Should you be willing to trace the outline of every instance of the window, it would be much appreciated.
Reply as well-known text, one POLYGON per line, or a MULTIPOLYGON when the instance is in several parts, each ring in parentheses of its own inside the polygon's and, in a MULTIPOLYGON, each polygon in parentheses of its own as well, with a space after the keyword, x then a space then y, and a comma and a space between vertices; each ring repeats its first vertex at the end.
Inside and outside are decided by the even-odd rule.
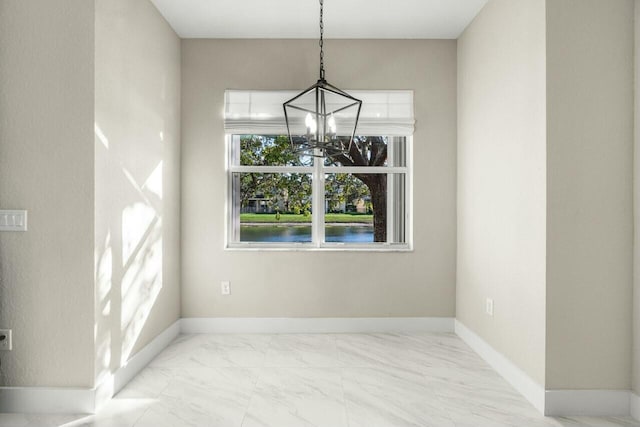
MULTIPOLYGON (((410 196, 411 135, 398 134, 398 121, 388 126, 389 134, 358 135, 354 142, 358 150, 334 159, 302 157, 292 152, 288 139, 278 122, 279 106, 282 110, 280 99, 286 99, 288 94, 280 92, 259 92, 257 96, 251 92, 241 107, 232 105, 228 90, 225 117, 228 151, 228 215, 227 248, 372 249, 403 250, 411 247, 410 196), (270 94, 280 94, 269 106, 264 102, 270 94), (256 111, 256 98, 262 97, 262 105, 256 111), (237 112, 244 108, 245 119, 237 112)), ((367 116, 360 115, 365 124, 357 129, 379 131, 386 127, 379 121, 371 121, 375 126, 367 126, 367 116)))

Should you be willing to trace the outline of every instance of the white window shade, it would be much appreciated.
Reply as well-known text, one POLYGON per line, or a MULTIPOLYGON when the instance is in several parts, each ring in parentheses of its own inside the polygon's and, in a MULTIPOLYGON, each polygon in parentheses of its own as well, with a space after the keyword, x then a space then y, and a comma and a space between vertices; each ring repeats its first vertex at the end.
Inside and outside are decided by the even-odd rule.
MULTIPOLYGON (((224 126, 227 134, 286 134, 287 130, 284 116, 283 103, 297 95, 300 91, 266 91, 244 90, 226 90, 225 97, 224 126)), ((409 136, 413 134, 414 126, 413 91, 407 90, 346 90, 346 92, 363 102, 357 128, 356 135, 370 135, 409 136)), ((348 128, 353 123, 343 123, 337 122, 338 127, 348 128)))

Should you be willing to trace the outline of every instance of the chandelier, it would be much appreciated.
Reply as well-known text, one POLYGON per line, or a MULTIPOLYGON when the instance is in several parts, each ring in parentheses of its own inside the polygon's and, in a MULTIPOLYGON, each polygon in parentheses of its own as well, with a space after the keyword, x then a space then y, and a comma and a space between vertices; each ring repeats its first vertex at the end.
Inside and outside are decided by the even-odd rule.
POLYGON ((355 134, 360 113, 362 102, 340 89, 327 82, 325 78, 323 40, 324 27, 323 22, 323 0, 320 0, 320 36, 319 40, 320 56, 319 78, 317 82, 283 104, 285 117, 289 139, 295 152, 305 156, 322 157, 333 157, 349 153, 355 134))

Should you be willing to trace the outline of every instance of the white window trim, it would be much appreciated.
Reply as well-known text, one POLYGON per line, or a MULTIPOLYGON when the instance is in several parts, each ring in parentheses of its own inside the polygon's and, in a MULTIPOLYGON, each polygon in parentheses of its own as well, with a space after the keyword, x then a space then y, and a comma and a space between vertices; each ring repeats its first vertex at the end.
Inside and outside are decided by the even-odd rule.
MULTIPOLYGON (((225 191, 225 232, 224 240, 225 250, 234 251, 352 251, 375 252, 410 252, 414 250, 413 243, 413 136, 406 136, 406 156, 407 164, 403 167, 359 167, 325 166, 322 161, 315 161, 313 166, 253 166, 235 165, 232 157, 234 153, 232 147, 232 134, 226 134, 225 141, 226 150, 225 175, 226 182, 225 191), (406 242, 400 243, 383 242, 357 243, 324 242, 324 210, 325 196, 324 192, 325 174, 330 173, 360 173, 364 168, 369 173, 384 173, 389 174, 404 173, 406 178, 405 201, 405 234, 406 242), (233 185, 232 174, 241 172, 278 173, 308 173, 312 175, 312 242, 304 243, 288 242, 284 243, 240 242, 232 241, 237 225, 232 221, 233 213, 233 185)), ((387 223, 387 236, 393 236, 393 232, 389 234, 393 219, 387 223)), ((394 217, 388 213, 392 208, 392 203, 387 203, 388 214, 387 219, 394 217)), ((388 185, 388 194, 394 190, 388 185)))

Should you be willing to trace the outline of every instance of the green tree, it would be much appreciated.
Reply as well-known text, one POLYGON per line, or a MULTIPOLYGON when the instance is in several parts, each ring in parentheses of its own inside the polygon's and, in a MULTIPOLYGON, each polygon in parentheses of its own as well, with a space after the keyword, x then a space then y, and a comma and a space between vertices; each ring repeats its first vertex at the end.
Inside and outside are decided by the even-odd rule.
MULTIPOLYGON (((348 154, 341 154, 331 159, 332 162, 340 164, 344 166, 383 166, 387 158, 387 143, 386 138, 378 136, 360 136, 355 138, 349 149, 348 154)), ((387 178, 386 174, 374 174, 358 173, 353 175, 367 186, 370 192, 374 218, 374 242, 386 242, 387 238, 386 233, 387 229, 386 225, 387 203, 387 178)), ((347 146, 349 140, 343 140, 343 145, 347 146)))
POLYGON ((369 196, 369 191, 365 184, 351 174, 329 174, 325 180, 325 194, 329 205, 328 207, 330 211, 337 211, 344 204, 348 206, 360 200, 366 200, 369 196))
MULTIPOLYGON (((243 173, 240 180, 241 190, 241 204, 243 208, 247 206, 251 198, 264 198, 270 208, 277 211, 292 212, 300 212, 309 211, 311 207, 311 178, 310 174, 286 173, 243 173)), ((303 166, 302 160, 290 148, 288 137, 282 136, 245 135, 240 138, 240 165, 269 166, 278 165, 303 166)))
MULTIPOLYGON (((302 213, 311 209, 311 178, 309 174, 284 173, 286 174, 246 173, 241 175, 241 199, 242 207, 246 207, 250 198, 263 196, 274 210, 282 206, 285 212, 302 213)), ((375 174, 357 173, 355 174, 333 174, 328 176, 325 183, 326 196, 331 204, 348 203, 358 199, 364 199, 369 193, 374 217, 374 242, 386 242, 387 178, 386 174, 375 174)), ((308 165, 310 159, 293 152, 287 136, 246 135, 241 137, 240 164, 261 166, 276 165, 301 166, 308 165)), ((387 158, 387 138, 376 136, 360 136, 355 139, 348 153, 327 159, 327 163, 347 166, 383 166, 387 158)), ((349 144, 347 139, 343 144, 349 144)))

